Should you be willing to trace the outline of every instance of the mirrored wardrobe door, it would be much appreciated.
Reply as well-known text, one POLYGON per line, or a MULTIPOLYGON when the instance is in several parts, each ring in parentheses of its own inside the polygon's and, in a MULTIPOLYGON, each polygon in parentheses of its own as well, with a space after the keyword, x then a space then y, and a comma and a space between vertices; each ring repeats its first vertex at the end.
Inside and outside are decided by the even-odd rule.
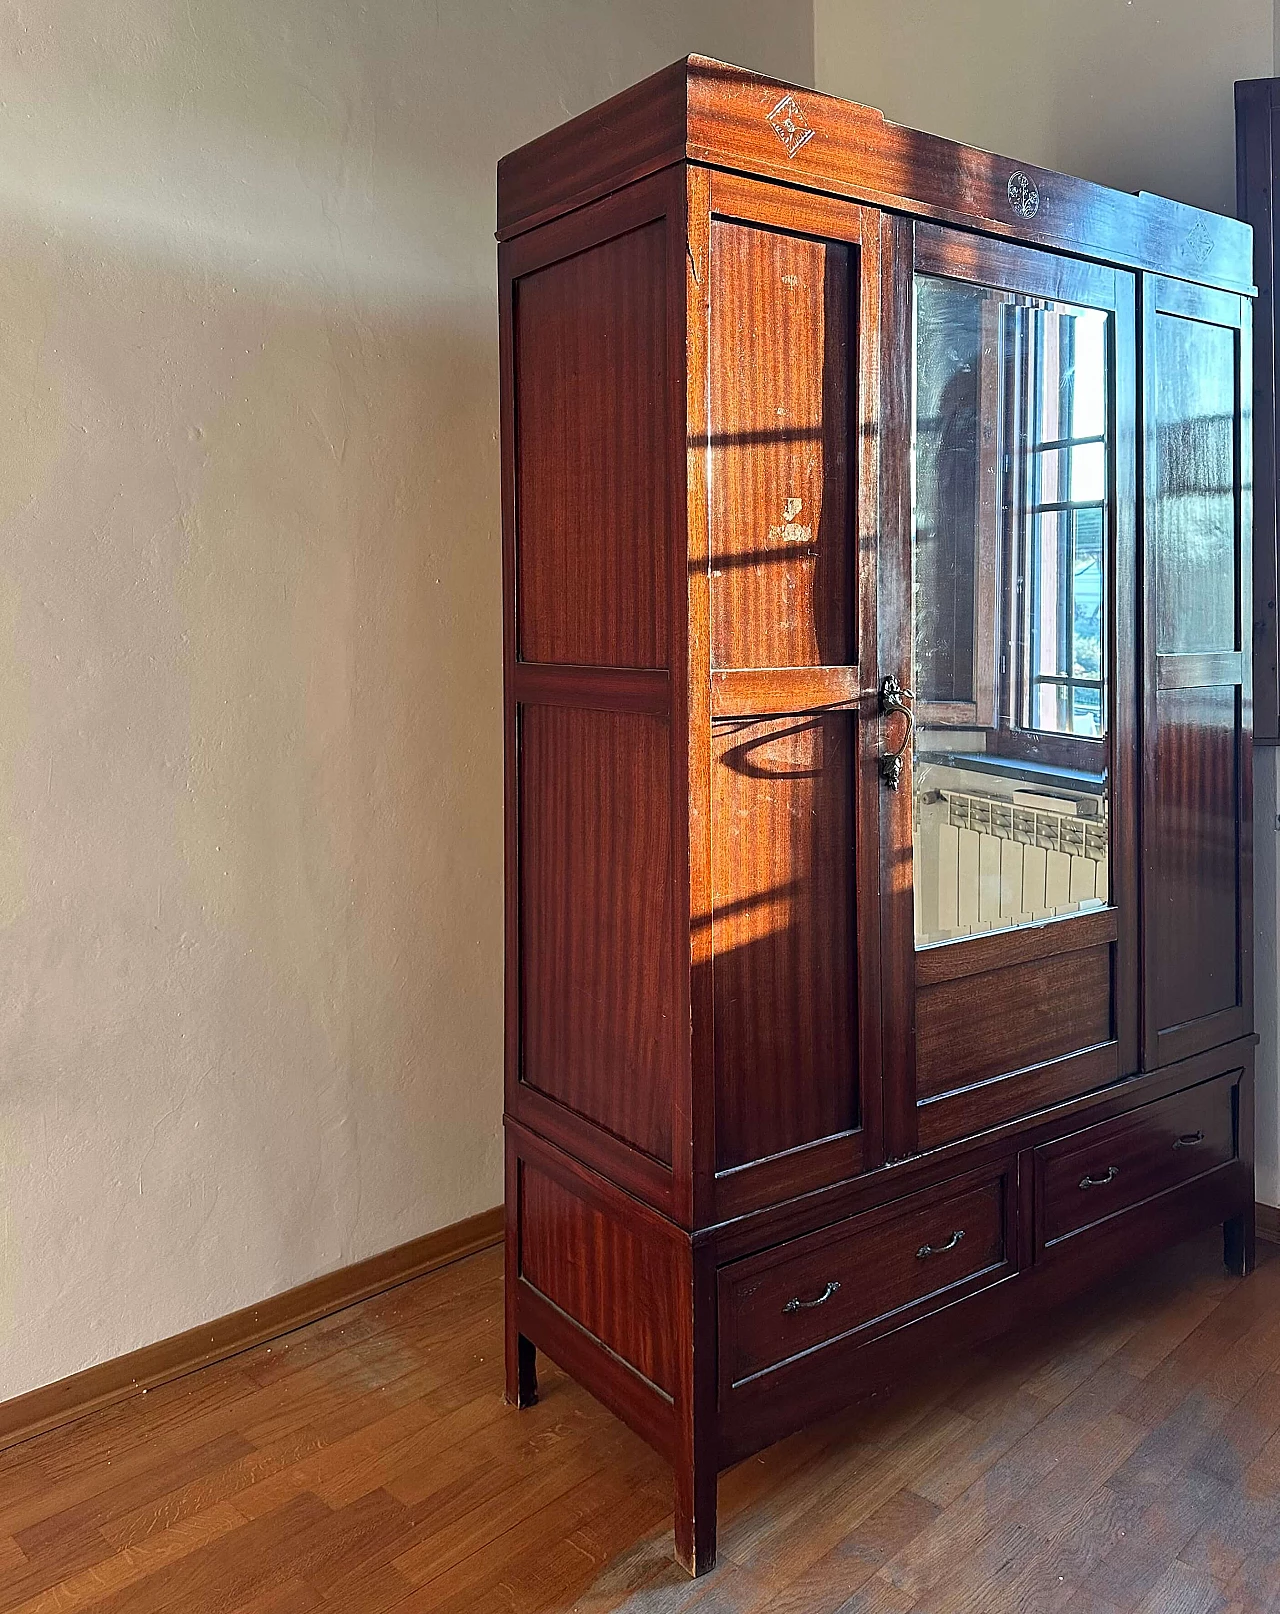
POLYGON ((913 784, 915 929, 918 947, 996 932, 1110 905, 1110 650, 1106 607, 1113 593, 1114 554, 1108 481, 1112 442, 1109 377, 1113 314, 922 273, 915 278, 915 504, 913 522, 913 662, 916 709, 913 784))
POLYGON ((1118 983, 1132 972, 1135 700, 1133 374, 1134 282, 1128 275, 921 224, 915 227, 910 278, 900 270, 910 369, 901 396, 913 467, 909 497, 900 502, 899 563, 910 577, 894 613, 897 655, 881 653, 885 669, 900 667, 909 696, 889 692, 889 707, 910 706, 910 741, 900 729, 901 768, 885 771, 885 790, 905 798, 887 809, 900 850, 891 941, 915 1008, 899 1072, 898 1147, 904 1151, 938 1144, 1132 1073, 1136 1066, 1136 1018, 1118 983))

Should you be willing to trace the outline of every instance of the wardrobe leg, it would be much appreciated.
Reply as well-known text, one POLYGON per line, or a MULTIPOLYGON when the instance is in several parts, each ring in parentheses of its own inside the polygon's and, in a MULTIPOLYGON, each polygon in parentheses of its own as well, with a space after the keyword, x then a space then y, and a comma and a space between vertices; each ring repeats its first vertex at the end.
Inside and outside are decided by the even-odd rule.
POLYGON ((675 1555, 678 1562, 693 1576, 702 1575, 714 1567, 716 1556, 717 1532, 717 1473, 713 1457, 699 1462, 696 1457, 691 1467, 678 1468, 675 1477, 675 1555))
POLYGON ((506 1369, 506 1401, 520 1408, 527 1408, 536 1404, 538 1399, 536 1361, 536 1349, 532 1341, 516 1332, 508 1341, 506 1369))
POLYGON ((1253 1205, 1223 1223, 1224 1261, 1229 1272, 1237 1276, 1246 1276, 1253 1271, 1255 1263, 1255 1214, 1253 1205))
POLYGON ((675 1402, 679 1432, 675 1460, 675 1555, 679 1563, 694 1577, 709 1571, 715 1565, 717 1536, 717 1486, 719 1467, 717 1412, 716 1278, 713 1245, 707 1243, 686 1249, 688 1290, 692 1303, 691 1328, 685 1339, 684 1378, 675 1402))

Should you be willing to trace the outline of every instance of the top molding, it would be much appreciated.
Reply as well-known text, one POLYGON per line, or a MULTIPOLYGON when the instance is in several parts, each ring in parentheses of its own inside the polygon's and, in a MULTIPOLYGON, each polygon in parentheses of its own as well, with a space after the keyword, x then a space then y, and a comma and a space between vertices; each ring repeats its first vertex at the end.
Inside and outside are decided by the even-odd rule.
POLYGON ((653 172, 686 160, 777 180, 876 206, 1036 244, 1113 264, 1252 294, 1252 232, 1247 224, 1145 192, 1125 193, 889 123, 874 109, 763 77, 693 54, 501 159, 498 166, 498 239, 507 239, 653 172))

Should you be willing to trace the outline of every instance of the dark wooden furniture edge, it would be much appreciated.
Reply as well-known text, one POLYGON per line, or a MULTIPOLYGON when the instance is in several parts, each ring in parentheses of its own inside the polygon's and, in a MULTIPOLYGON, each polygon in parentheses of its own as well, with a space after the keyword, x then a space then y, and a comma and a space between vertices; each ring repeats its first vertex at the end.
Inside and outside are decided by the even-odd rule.
POLYGON ((1280 521, 1277 496, 1276 337, 1275 282, 1278 216, 1273 197, 1275 163, 1276 79, 1241 80, 1235 84, 1237 213, 1254 228, 1254 279, 1258 287, 1253 320, 1253 417, 1254 421, 1253 572, 1254 746, 1280 744, 1280 623, 1276 614, 1280 587, 1277 544, 1280 521))
POLYGON ((499 1206, 309 1281, 250 1306, 84 1370, 0 1404, 0 1451, 128 1398, 248 1350, 501 1242, 505 1210, 499 1206))
POLYGON ((1253 250, 1248 226, 1147 192, 1132 195, 888 123, 879 111, 739 69, 695 53, 504 157, 498 165, 498 239, 507 239, 649 174, 686 159, 844 196, 883 209, 934 219, 1136 269, 1175 274, 1232 291, 1253 292, 1253 250), (802 137, 793 150, 767 119, 790 101, 797 107, 802 137), (880 177, 870 171, 875 146, 899 148, 880 177), (1034 193, 1034 211, 1018 212, 1006 187, 1016 174, 1024 209, 1034 193), (834 141, 823 143, 825 133, 840 133, 840 148, 857 156, 842 171, 834 141), (916 194, 908 197, 891 176, 913 174, 916 194), (985 186, 993 205, 979 207, 985 186), (1147 251, 1125 245, 1151 242, 1147 251))
POLYGON ((506 1108, 506 1119, 562 1150, 568 1156, 595 1169, 607 1171, 626 1193, 675 1219, 676 1204, 672 1168, 651 1157, 560 1102, 523 1082, 517 1084, 506 1108))
POLYGON ((666 1237, 691 1238, 694 1248, 712 1247, 716 1264, 752 1254, 867 1210, 886 1205, 928 1187, 1084 1127, 1134 1111, 1151 1102, 1235 1071, 1251 1072, 1256 1033, 1196 1055, 1155 1072, 1133 1076, 903 1160, 891 1162, 823 1188, 689 1232, 648 1203, 637 1198, 530 1125, 509 1115, 505 1126, 521 1157, 557 1164, 562 1179, 596 1203, 617 1210, 624 1204, 649 1227, 660 1227, 666 1237))

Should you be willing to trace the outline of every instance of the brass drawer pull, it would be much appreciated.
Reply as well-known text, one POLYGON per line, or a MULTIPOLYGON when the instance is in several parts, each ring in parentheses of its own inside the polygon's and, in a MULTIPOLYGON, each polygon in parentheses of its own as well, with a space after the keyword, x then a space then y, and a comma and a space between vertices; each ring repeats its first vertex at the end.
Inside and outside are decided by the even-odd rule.
POLYGON ((1111 1165, 1104 1176, 1098 1177, 1087 1175, 1081 1179, 1079 1186, 1082 1190, 1097 1186, 1105 1186, 1114 1180, 1119 1174, 1119 1167, 1111 1165))
POLYGON ((1206 1135, 1201 1129, 1197 1131, 1181 1135, 1176 1139, 1173 1148, 1186 1148, 1193 1147, 1204 1141, 1206 1135))
POLYGON ((838 1281, 832 1280, 827 1283, 823 1292, 816 1298, 809 1300, 802 1300, 798 1297, 793 1297, 783 1307, 784 1313, 793 1313, 802 1309, 813 1309, 826 1303, 842 1287, 838 1281))
POLYGON ((962 1228, 953 1231, 949 1239, 944 1243, 938 1246, 927 1244, 921 1246, 916 1253, 917 1259, 926 1259, 937 1254, 944 1253, 956 1247, 965 1236, 965 1232, 962 1228))

